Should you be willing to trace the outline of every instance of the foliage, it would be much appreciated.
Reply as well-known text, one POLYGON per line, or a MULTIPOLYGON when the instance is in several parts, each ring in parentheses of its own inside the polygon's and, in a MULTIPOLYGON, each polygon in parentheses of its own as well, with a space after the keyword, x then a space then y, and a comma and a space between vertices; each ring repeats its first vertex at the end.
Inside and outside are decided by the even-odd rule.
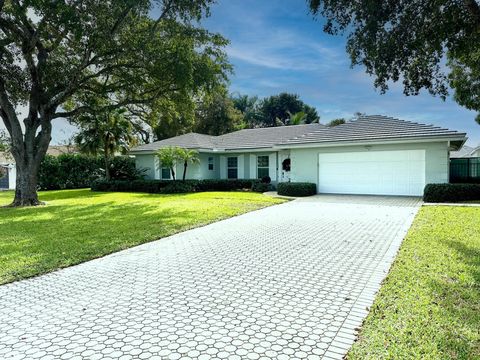
POLYGON ((17 174, 22 180, 22 186, 17 188, 14 205, 38 205, 35 182, 38 166, 45 155, 51 138, 52 121, 57 118, 71 118, 83 113, 95 114, 126 107, 134 116, 138 110, 149 112, 156 110, 161 111, 168 106, 175 109, 182 104, 191 104, 198 96, 223 83, 231 69, 223 49, 227 42, 224 38, 199 27, 199 20, 207 15, 213 0, 125 0, 113 1, 93 0, 84 2, 31 0, 27 2, 15 1, 0 1, 0 109, 0 114, 12 139, 12 152, 17 164, 17 174), (17 105, 27 105, 30 109, 23 125, 15 111, 17 105), (159 15, 154 19, 149 17, 153 6, 159 15), (102 99, 101 106, 89 106, 97 98, 102 99))
POLYGON ((296 125, 305 124, 307 119, 307 115, 305 112, 301 111, 294 114, 293 114, 289 112, 289 117, 286 122, 286 125, 296 125))
POLYGON ((255 192, 263 193, 266 192, 273 190, 273 186, 269 183, 257 180, 252 183, 252 191, 255 192))
POLYGON ((427 184, 424 190, 424 194, 423 199, 426 202, 432 202, 436 203, 441 202, 456 202, 467 201, 480 200, 480 184, 427 184))
MULTIPOLYGON (((103 178, 105 171, 102 160, 97 157, 93 157, 75 154, 63 154, 56 157, 47 154, 40 165, 39 174, 38 185, 41 190, 76 189, 90 187, 94 181, 103 178)), ((111 179, 126 179, 131 180, 141 178, 143 172, 136 169, 134 159, 127 157, 114 157, 110 164, 111 179)))
POLYGON ((396 259, 374 302, 359 334, 359 340, 355 342, 347 357, 349 360, 363 359, 480 359, 480 308, 479 276, 480 266, 480 230, 478 223, 480 208, 441 206, 429 206, 421 208, 401 247, 396 259))
POLYGON ((233 101, 223 92, 215 93, 212 98, 205 98, 199 105, 196 111, 196 121, 194 129, 197 132, 216 136, 221 135, 244 128, 243 115, 239 110, 235 108, 233 101))
POLYGON ((336 118, 338 119, 334 119, 327 123, 326 126, 331 127, 332 127, 347 123, 345 122, 347 121, 343 118, 336 118))
POLYGON ((454 98, 456 102, 470 110, 477 111, 476 122, 480 125, 480 64, 480 49, 473 53, 471 53, 458 59, 451 58, 448 63, 452 70, 449 76, 451 86, 454 88, 454 98))
POLYGON ((175 170, 176 162, 178 159, 178 148, 176 147, 167 147, 159 149, 156 153, 156 155, 159 161, 159 166, 161 167, 168 168, 170 169, 173 180, 177 179, 176 178, 175 170))
MULTIPOLYGON (((247 192, 200 193, 184 195, 167 195, 120 193, 100 193, 82 189, 44 192, 40 192, 40 199, 47 202, 49 206, 34 208, 0 208, 0 249, 0 284, 38 275, 100 257, 124 249, 161 238, 189 229, 282 202, 282 200, 247 192)), ((13 192, 0 192, 0 205, 8 204, 14 196, 13 192)))
POLYGON ((0 152, 5 152, 9 151, 9 138, 6 132, 2 130, 0 130, 0 152))
POLYGON ((253 180, 243 180, 239 179, 233 180, 222 180, 206 179, 204 180, 186 180, 181 182, 185 185, 184 186, 180 185, 177 187, 172 183, 179 183, 168 180, 144 180, 122 181, 111 181, 101 180, 95 181, 92 185, 92 191, 118 191, 156 193, 169 193, 169 191, 177 189, 185 189, 185 192, 225 191, 230 191, 247 189, 251 189, 253 184, 253 180))
MULTIPOLYGON (((389 82, 402 81, 405 95, 417 95, 422 88, 433 94, 444 96, 448 94, 447 78, 442 61, 447 53, 451 60, 451 65, 458 61, 468 69, 464 71, 478 74, 480 63, 477 55, 480 48, 480 6, 477 0, 458 1, 454 0, 406 1, 388 0, 377 2, 341 0, 309 0, 310 8, 313 14, 322 16, 325 20, 324 31, 330 34, 347 34, 347 51, 351 57, 352 65, 364 65, 367 73, 375 78, 374 84, 383 92, 387 91, 389 82), (475 63, 474 56, 478 58, 475 63)), ((462 80, 458 89, 459 82, 454 80, 451 85, 461 93, 474 84, 466 85, 462 80)), ((463 99, 460 94, 456 99, 463 99)))
POLYGON ((296 94, 280 93, 280 94, 268 97, 262 100, 259 104, 258 113, 259 111, 259 122, 257 125, 263 127, 283 125, 287 124, 292 114, 296 114, 300 112, 305 112, 305 123, 313 123, 319 121, 319 117, 315 109, 305 104, 296 94))
POLYGON ((80 128, 79 133, 75 135, 74 140, 79 150, 83 153, 96 156, 100 155, 103 157, 105 166, 105 177, 110 180, 110 162, 112 157, 117 153, 126 154, 133 143, 134 145, 134 139, 132 133, 132 126, 129 120, 125 118, 123 108, 92 115, 88 114, 82 114, 74 118, 80 128))
POLYGON ((298 182, 284 182, 282 183, 278 183, 277 187, 277 191, 278 195, 297 197, 301 197, 315 195, 317 192, 316 188, 316 184, 312 183, 298 182))
POLYGON ((184 166, 184 169, 182 179, 184 182, 186 178, 187 168, 187 167, 189 163, 196 164, 200 163, 200 160, 198 151, 182 148, 177 148, 177 159, 182 162, 183 162, 184 166))
POLYGON ((258 109, 259 104, 259 100, 258 96, 253 96, 237 94, 231 96, 231 99, 235 108, 240 111, 243 115, 244 121, 247 127, 252 128, 257 126, 261 121, 261 115, 258 109))

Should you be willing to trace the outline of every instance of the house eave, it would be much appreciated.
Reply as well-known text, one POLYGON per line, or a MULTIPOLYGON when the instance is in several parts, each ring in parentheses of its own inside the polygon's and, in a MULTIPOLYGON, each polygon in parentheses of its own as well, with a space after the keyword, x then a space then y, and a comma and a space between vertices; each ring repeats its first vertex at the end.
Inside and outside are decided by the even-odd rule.
POLYGON ((351 140, 333 141, 313 142, 309 143, 287 144, 275 145, 272 149, 279 150, 305 148, 311 148, 334 147, 345 146, 368 145, 396 144, 409 143, 441 142, 446 142, 455 148, 461 148, 468 138, 464 136, 446 137, 426 137, 404 138, 381 139, 367 140, 351 140), (453 146, 452 143, 456 143, 453 146))

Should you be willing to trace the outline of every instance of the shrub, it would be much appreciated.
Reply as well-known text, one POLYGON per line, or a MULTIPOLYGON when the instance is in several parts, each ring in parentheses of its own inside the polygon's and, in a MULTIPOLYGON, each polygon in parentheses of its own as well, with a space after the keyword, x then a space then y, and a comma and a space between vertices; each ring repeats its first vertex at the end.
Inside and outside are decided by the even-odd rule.
POLYGON ((252 191, 261 193, 269 191, 273 189, 272 185, 270 183, 266 183, 262 181, 257 181, 252 183, 252 191))
MULTIPOLYGON (((91 187, 93 182, 102 178, 105 173, 103 161, 99 158, 76 154, 62 154, 56 157, 47 154, 40 166, 38 182, 40 189, 45 190, 70 189, 91 187)), ((142 177, 143 171, 136 169, 134 159, 127 157, 120 156, 112 159, 110 171, 113 180, 134 180, 142 177)))
POLYGON ((296 182, 286 182, 277 184, 277 191, 279 195, 288 196, 299 197, 310 196, 316 194, 316 184, 312 183, 296 182))
POLYGON ((271 182, 271 178, 268 176, 264 176, 263 178, 262 176, 261 182, 263 183, 270 184, 271 182))
POLYGON ((426 202, 456 202, 476 200, 480 200, 480 185, 476 184, 427 184, 424 190, 424 194, 423 199, 426 202))
POLYGON ((229 191, 245 189, 252 189, 252 180, 207 180, 187 180, 183 181, 159 180, 132 180, 134 181, 118 180, 113 181, 99 180, 95 181, 92 185, 92 191, 122 191, 137 192, 160 193, 174 193, 212 191, 229 191))

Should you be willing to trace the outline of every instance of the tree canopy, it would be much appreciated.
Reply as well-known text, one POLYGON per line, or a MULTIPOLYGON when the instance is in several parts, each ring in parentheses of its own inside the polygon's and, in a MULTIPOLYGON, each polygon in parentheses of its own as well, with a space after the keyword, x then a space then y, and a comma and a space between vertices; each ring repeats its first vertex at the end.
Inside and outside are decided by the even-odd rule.
POLYGON ((17 165, 17 188, 13 205, 35 205, 39 203, 36 193, 38 167, 46 152, 51 138, 52 120, 61 117, 69 117, 100 110, 89 106, 92 97, 108 100, 101 111, 124 107, 132 111, 153 109, 162 114, 165 108, 174 109, 179 104, 191 103, 197 94, 203 93, 225 81, 230 68, 223 47, 228 43, 224 38, 199 27, 198 21, 207 14, 212 0, 120 0, 114 1, 92 0, 53 1, 33 0, 27 2, 0 0, 0 115, 11 137, 11 150, 17 165), (28 111, 22 127, 17 108, 26 104, 28 111), (151 12, 158 14, 155 19, 150 17, 151 12))
POLYGON ((479 111, 480 107, 472 104, 478 99, 478 75, 480 64, 478 56, 480 48, 480 4, 475 0, 415 0, 409 1, 387 0, 381 1, 363 0, 359 1, 343 0, 309 0, 310 9, 314 15, 320 15, 325 18, 324 31, 330 34, 347 34, 347 49, 353 65, 364 65, 366 72, 375 78, 374 85, 383 92, 387 90, 391 82, 402 81, 405 95, 417 95, 423 88, 434 95, 447 96, 450 85, 457 93, 454 98, 463 106, 479 111), (448 67, 444 67, 446 55, 450 58, 448 67), (449 80, 449 66, 454 71, 449 80))

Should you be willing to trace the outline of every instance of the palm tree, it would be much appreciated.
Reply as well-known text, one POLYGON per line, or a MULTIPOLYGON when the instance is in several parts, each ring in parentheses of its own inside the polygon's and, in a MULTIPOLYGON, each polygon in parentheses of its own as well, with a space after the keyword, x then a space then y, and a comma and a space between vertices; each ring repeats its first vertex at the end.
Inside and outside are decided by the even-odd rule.
POLYGON ((200 162, 199 155, 198 151, 181 148, 177 148, 177 156, 178 160, 183 161, 184 165, 184 168, 182 180, 185 181, 187 168, 189 162, 190 163, 195 164, 200 162))
POLYGON ((305 124, 307 117, 305 112, 301 111, 294 114, 290 113, 292 112, 287 111, 289 118, 287 121, 287 125, 296 125, 305 124))
POLYGON ((134 138, 132 134, 132 126, 129 120, 124 115, 125 111, 120 109, 104 113, 98 116, 93 116, 89 115, 83 118, 80 124, 80 132, 76 135, 74 139, 80 151, 84 153, 96 156, 100 155, 103 156, 105 167, 105 178, 110 181, 110 162, 112 157, 117 153, 125 154, 134 142, 134 138))
POLYGON ((175 172, 174 168, 177 160, 178 160, 178 148, 172 147, 167 147, 159 149, 156 153, 156 155, 159 160, 159 166, 162 168, 169 168, 171 172, 173 180, 175 180, 175 172))

